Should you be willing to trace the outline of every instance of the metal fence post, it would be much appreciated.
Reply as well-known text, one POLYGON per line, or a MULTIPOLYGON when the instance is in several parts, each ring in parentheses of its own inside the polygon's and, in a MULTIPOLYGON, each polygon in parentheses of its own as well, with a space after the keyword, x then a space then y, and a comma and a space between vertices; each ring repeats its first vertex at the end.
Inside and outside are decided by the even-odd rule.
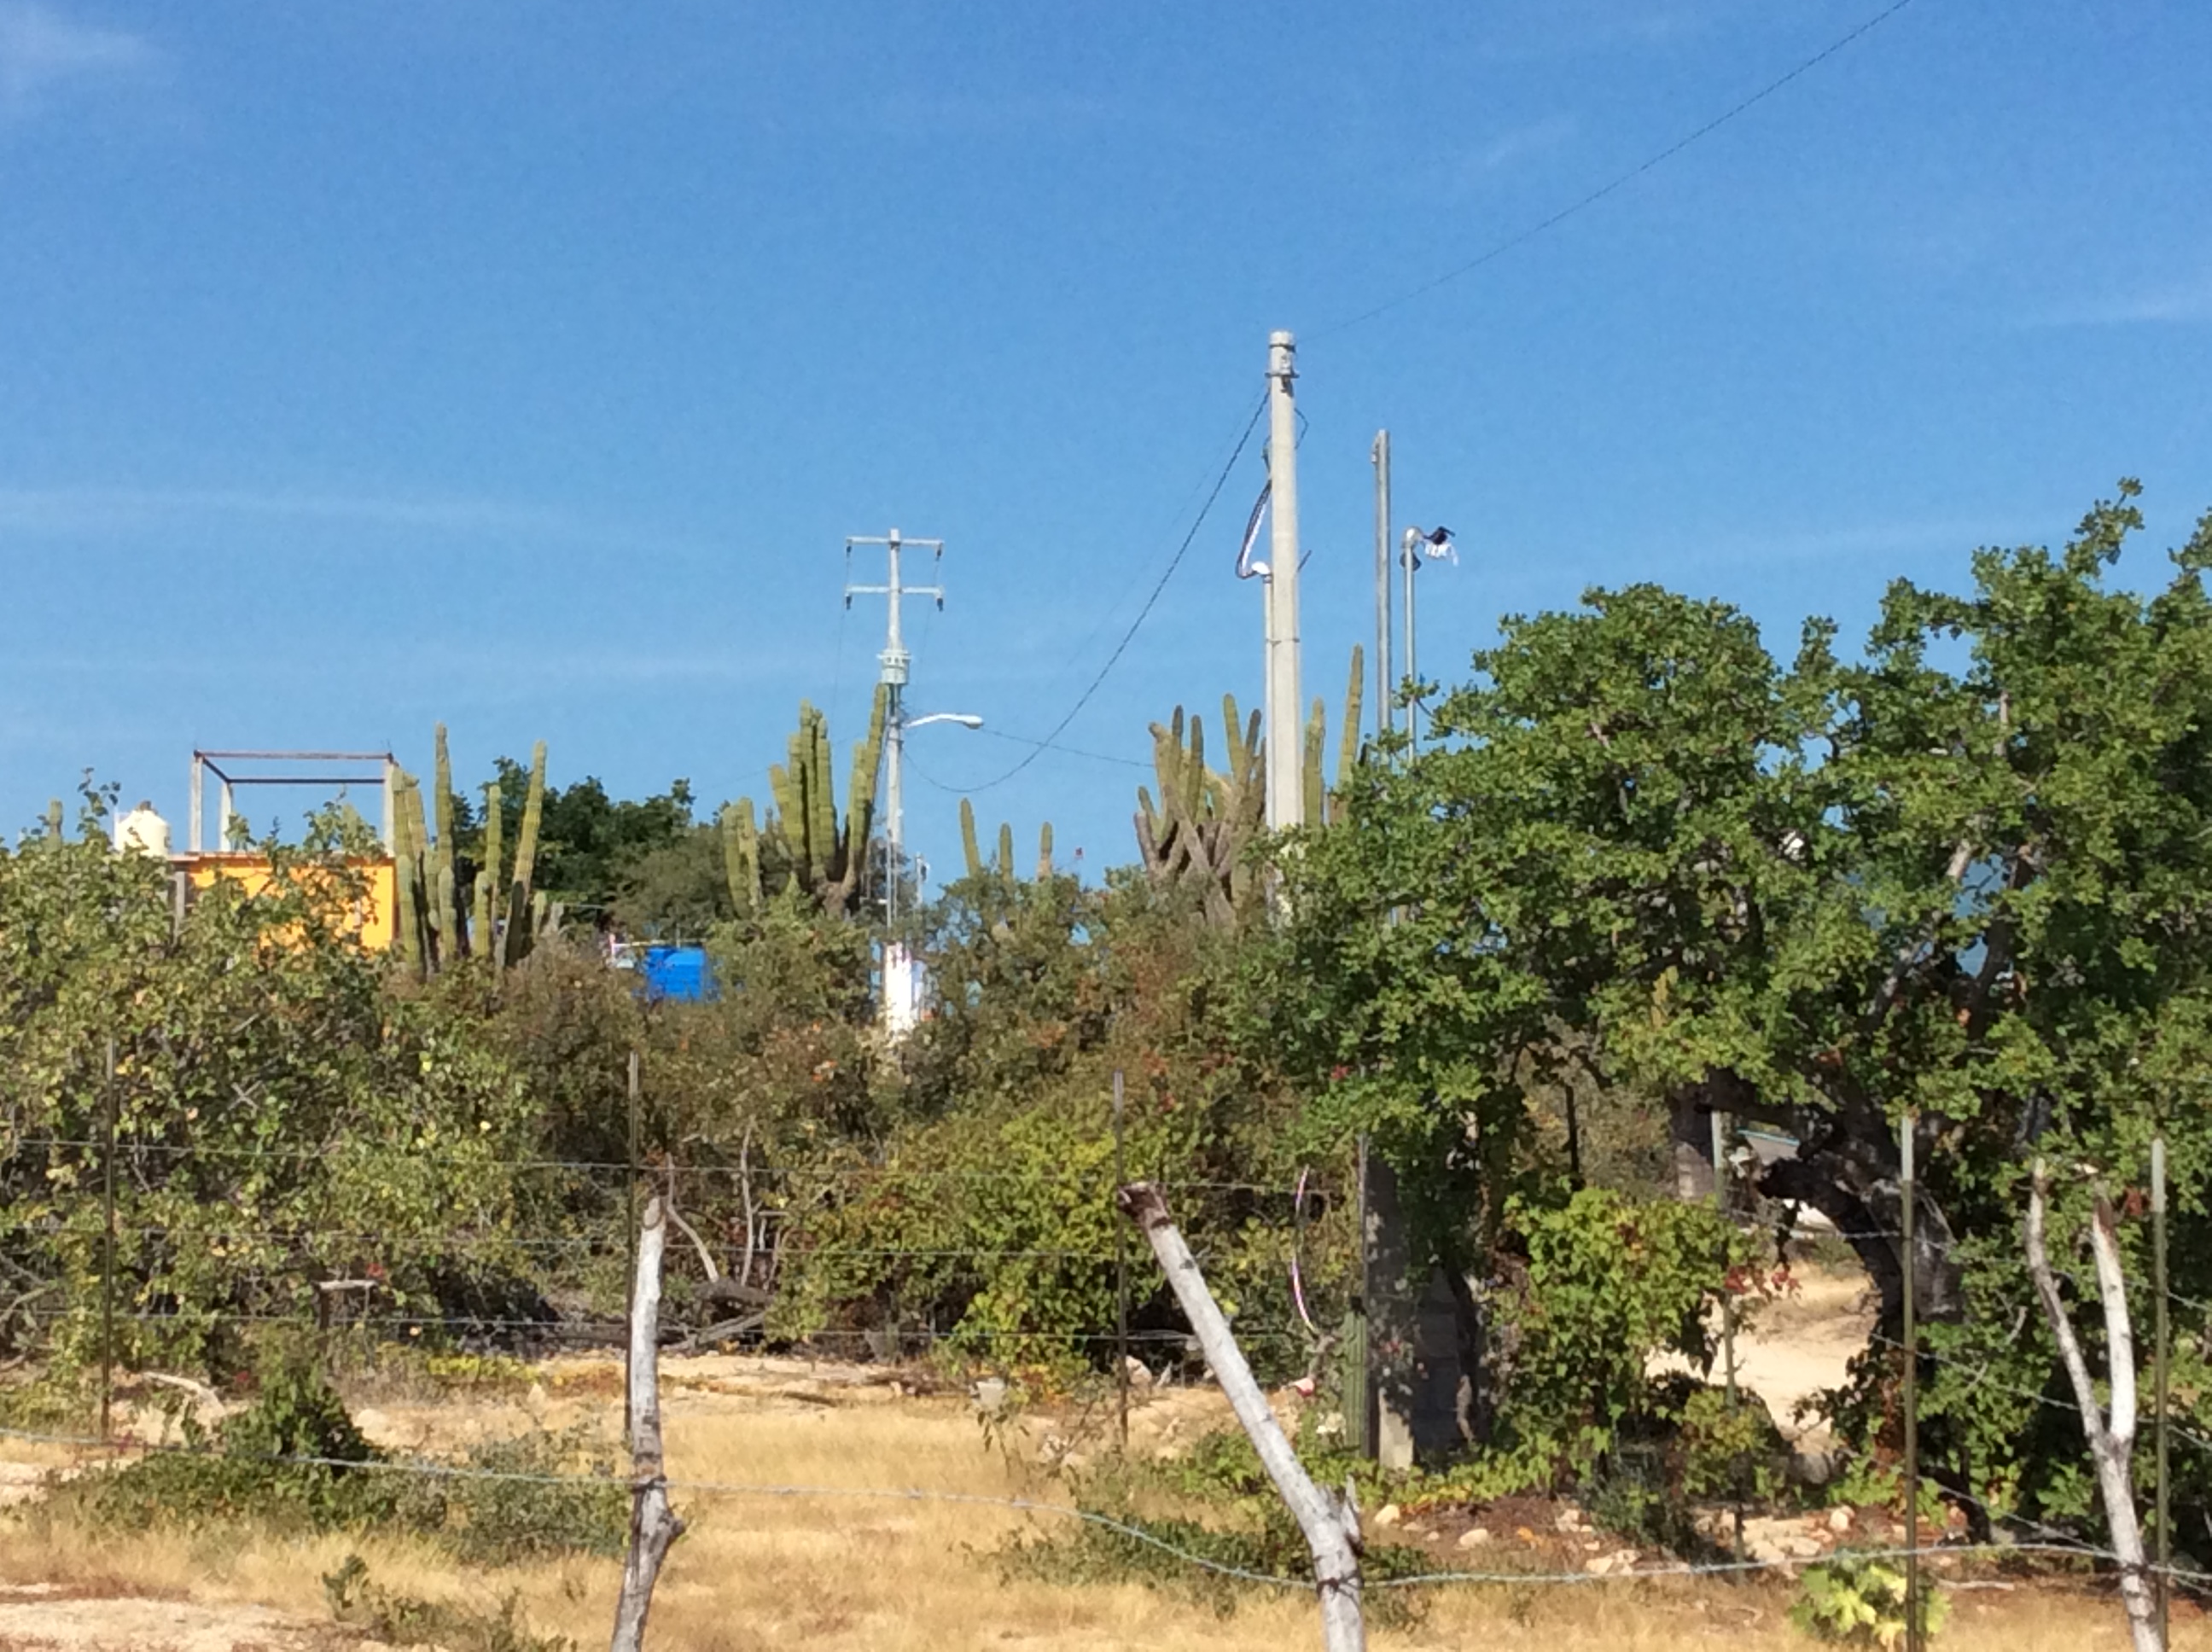
POLYGON ((1904 1345, 1902 1392, 1905 1462, 1905 1625, 1908 1652, 1922 1652, 1917 1523, 1919 1473, 1917 1418, 1917 1332, 1915 1289, 1916 1262, 1914 1235, 1917 1193, 1915 1172, 1915 1116, 1908 1111, 1900 1123, 1900 1193, 1902 1265, 1902 1339, 1904 1345))

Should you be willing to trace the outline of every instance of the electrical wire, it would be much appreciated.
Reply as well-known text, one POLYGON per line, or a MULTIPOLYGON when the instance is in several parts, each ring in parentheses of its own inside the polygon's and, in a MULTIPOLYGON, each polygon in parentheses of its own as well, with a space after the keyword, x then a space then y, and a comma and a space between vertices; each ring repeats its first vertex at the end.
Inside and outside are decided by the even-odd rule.
POLYGON ((1314 339, 1324 338, 1362 325, 1468 275, 1532 240, 1615 193, 1753 108, 1859 40, 1911 4, 1912 0, 1894 1, 1785 73, 1677 141, 1549 216, 1499 242, 1474 258, 1359 313, 1328 325, 1310 336, 1314 339))
POLYGON ((952 787, 932 780, 930 783, 961 795, 976 795, 1001 785, 1027 769, 1066 731, 1087 704, 1126 652, 1181 564, 1212 511, 1266 409, 1267 400, 1264 395, 1257 401, 1229 458, 1221 469, 1190 527, 1112 651, 1071 707, 1034 749, 1009 768, 992 779, 973 787, 952 787))

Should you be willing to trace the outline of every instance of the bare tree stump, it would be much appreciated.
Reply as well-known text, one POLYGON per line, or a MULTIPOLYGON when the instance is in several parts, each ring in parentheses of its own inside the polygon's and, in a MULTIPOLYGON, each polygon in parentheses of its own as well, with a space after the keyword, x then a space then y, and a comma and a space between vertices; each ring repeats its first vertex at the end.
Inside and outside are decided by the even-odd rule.
POLYGON ((610 1652, 641 1652, 653 1591, 666 1552, 685 1527, 672 1509, 666 1493, 657 1379, 659 1306, 667 1213, 661 1198, 650 1200, 641 1223, 630 1321, 627 1376, 633 1463, 633 1506, 628 1549, 610 1652))
POLYGON ((1318 1487, 1306 1473, 1252 1374, 1187 1244, 1175 1226, 1160 1189, 1149 1182, 1124 1185, 1116 1194, 1118 1206, 1143 1230, 1224 1394, 1272 1480, 1299 1525, 1311 1552, 1321 1606, 1326 1652, 1364 1652, 1358 1518, 1348 1487, 1340 1499, 1318 1487))

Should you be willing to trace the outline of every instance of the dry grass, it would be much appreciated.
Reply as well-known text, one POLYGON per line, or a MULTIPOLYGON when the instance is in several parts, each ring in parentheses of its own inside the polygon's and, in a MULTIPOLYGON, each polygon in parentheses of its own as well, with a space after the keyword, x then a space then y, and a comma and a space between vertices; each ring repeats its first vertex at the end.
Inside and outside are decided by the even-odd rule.
MULTIPOLYGON (((801 1645, 830 1652, 890 1652, 950 1648, 1151 1649, 1152 1652, 1276 1652, 1315 1643, 1316 1616, 1307 1598, 1252 1600, 1230 1618, 1146 1589, 1002 1582, 985 1556, 1026 1518, 994 1506, 810 1497, 714 1496, 680 1491, 675 1502, 691 1526, 665 1570, 652 1617, 653 1643, 692 1652, 740 1652, 801 1645)), ((860 1489, 915 1486, 988 1497, 1054 1495, 1024 1463, 986 1451, 975 1421, 961 1402, 898 1397, 886 1388, 805 1380, 792 1368, 728 1360, 672 1368, 668 1424, 672 1479, 860 1489)), ((70 1594, 258 1603, 307 1623, 327 1620, 319 1577, 357 1548, 383 1586, 484 1606, 518 1588, 533 1627, 599 1644, 611 1621, 617 1568, 603 1561, 567 1561, 490 1575, 466 1573, 423 1546, 336 1539, 295 1543, 157 1535, 118 1542, 20 1514, 0 1527, 0 1582, 58 1582, 70 1594)), ((1787 1590, 1778 1586, 1603 1584, 1467 1590, 1441 1596, 1418 1630, 1375 1635, 1376 1647, 1669 1649, 1723 1641, 1741 1652, 1807 1645, 1786 1622, 1787 1590)), ((1942 1645, 1956 1652, 2087 1652, 2125 1645, 2118 1609, 2105 1599, 2047 1591, 1961 1595, 1942 1645)), ((590 1378, 550 1385, 515 1404, 396 1407, 379 1419, 386 1438, 416 1446, 539 1419, 619 1424, 619 1403, 590 1378)), ((2212 1648, 2212 1635, 2192 1612, 2178 1629, 2176 1646, 2212 1648)), ((264 1619, 237 1643, 274 1645, 264 1619)))

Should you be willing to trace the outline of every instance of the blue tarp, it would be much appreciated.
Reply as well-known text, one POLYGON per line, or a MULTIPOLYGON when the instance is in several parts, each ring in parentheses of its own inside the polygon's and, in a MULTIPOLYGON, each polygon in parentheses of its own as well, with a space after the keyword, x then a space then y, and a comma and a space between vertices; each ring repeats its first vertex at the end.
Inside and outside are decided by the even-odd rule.
POLYGON ((648 1001, 671 1000, 699 1001, 719 996, 704 948, 697 945, 653 945, 645 950, 639 967, 648 1001))

